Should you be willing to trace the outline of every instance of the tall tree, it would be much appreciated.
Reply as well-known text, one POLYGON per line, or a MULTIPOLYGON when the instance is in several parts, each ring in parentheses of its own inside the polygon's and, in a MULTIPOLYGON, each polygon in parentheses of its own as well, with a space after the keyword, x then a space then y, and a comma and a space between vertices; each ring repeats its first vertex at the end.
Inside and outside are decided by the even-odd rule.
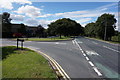
POLYGON ((95 32, 96 28, 95 27, 95 23, 91 22, 93 23, 88 23, 85 27, 85 35, 91 37, 95 37, 96 30, 95 32))
POLYGON ((105 14, 107 13, 104 14, 99 17, 98 18, 96 22, 96 35, 101 38, 107 40, 111 40, 111 38, 114 34, 115 30, 114 30, 116 26, 115 27, 115 23, 118 21, 114 18, 114 15, 110 14, 105 14))
POLYGON ((19 33, 22 33, 22 35, 26 35, 27 34, 26 27, 25 25, 21 23, 21 28, 19 29, 18 30, 19 33))
POLYGON ((11 20, 10 15, 8 12, 4 12, 2 15, 2 29, 3 37, 10 37, 11 31, 11 22, 12 18, 11 20))
POLYGON ((76 36, 83 32, 82 29, 83 29, 81 25, 73 20, 72 20, 68 18, 61 18, 63 19, 58 19, 58 20, 48 25, 50 27, 48 29, 50 32, 60 36, 61 39, 61 35, 68 36, 76 36))
POLYGON ((36 32, 37 35, 40 39, 40 37, 44 37, 44 31, 45 31, 44 27, 43 27, 40 25, 38 25, 38 28, 36 32))

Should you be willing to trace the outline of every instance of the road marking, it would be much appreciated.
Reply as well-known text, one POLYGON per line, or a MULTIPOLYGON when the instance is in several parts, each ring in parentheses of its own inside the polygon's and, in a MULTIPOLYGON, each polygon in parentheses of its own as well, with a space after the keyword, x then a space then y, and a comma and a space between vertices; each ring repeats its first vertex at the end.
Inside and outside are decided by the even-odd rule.
POLYGON ((120 53, 119 51, 106 46, 102 46, 113 51, 120 53))
POLYGON ((94 65, 90 60, 89 63, 93 68, 94 66, 94 65))
POLYGON ((93 67, 94 71, 100 76, 102 76, 102 73, 100 72, 99 71, 96 67, 93 67))
POLYGON ((40 48, 29 46, 29 48, 37 49, 41 49, 40 48))
POLYGON ((75 38, 75 42, 81 51, 88 62, 93 68, 93 69, 97 74, 98 76, 102 76, 102 74, 95 66, 92 62, 93 61, 89 61, 91 60, 87 57, 87 55, 85 54, 87 53, 90 55, 100 55, 93 51, 85 51, 87 52, 85 53, 82 49, 78 43, 77 42, 75 38))
POLYGON ((89 58, 87 57, 85 57, 88 62, 89 60, 89 58))
POLYGON ((85 50, 86 54, 91 55, 100 55, 94 51, 86 51, 85 50))
POLYGON ((56 67, 61 75, 62 75, 65 80, 71 80, 71 79, 63 69, 53 58, 44 53, 33 48, 33 46, 31 49, 31 46, 26 47, 29 48, 30 48, 30 49, 40 53, 42 55, 49 59, 55 66, 53 67, 56 67))
POLYGON ((91 41, 95 44, 99 44, 97 43, 93 41, 91 41))
POLYGON ((84 43, 82 41, 78 41, 78 43, 84 43))
POLYGON ((86 57, 86 54, 84 52, 83 55, 84 56, 86 57))
POLYGON ((75 44, 74 40, 72 40, 72 43, 75 44))

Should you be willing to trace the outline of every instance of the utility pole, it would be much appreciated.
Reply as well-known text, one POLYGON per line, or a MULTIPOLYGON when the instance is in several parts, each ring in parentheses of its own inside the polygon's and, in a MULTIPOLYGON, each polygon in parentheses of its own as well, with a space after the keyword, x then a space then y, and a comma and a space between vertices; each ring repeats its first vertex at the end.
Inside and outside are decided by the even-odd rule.
POLYGON ((107 28, 107 19, 105 17, 105 27, 104 36, 104 40, 106 40, 106 36, 107 28))

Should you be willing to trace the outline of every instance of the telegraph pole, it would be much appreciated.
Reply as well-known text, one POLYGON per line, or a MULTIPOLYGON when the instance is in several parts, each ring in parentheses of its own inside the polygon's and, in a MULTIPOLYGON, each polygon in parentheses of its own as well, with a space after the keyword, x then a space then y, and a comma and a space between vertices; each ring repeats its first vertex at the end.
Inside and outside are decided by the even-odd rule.
POLYGON ((105 27, 104 36, 104 40, 106 40, 106 36, 107 28, 107 19, 105 17, 105 27))

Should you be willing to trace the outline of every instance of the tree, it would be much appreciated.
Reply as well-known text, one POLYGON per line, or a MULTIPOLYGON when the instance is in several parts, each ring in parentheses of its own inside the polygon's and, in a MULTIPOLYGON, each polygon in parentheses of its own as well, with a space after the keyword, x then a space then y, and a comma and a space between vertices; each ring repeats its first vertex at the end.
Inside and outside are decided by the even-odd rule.
POLYGON ((114 18, 114 15, 110 14, 105 14, 107 13, 104 14, 99 17, 98 18, 96 22, 96 35, 102 39, 109 40, 111 40, 111 38, 114 34, 115 30, 114 30, 116 26, 115 27, 115 23, 118 21, 114 18))
POLYGON ((44 31, 45 31, 44 27, 43 27, 40 25, 38 25, 38 28, 36 32, 37 35, 40 39, 40 37, 44 37, 44 31))
POLYGON ((27 34, 26 27, 25 25, 21 23, 21 27, 22 28, 18 29, 18 33, 22 33, 20 34, 25 35, 27 34))
POLYGON ((2 15, 2 32, 3 36, 1 37, 12 37, 10 36, 11 34, 11 22, 12 18, 11 20, 10 15, 8 12, 4 12, 2 15))
POLYGON ((67 36, 76 36, 83 32, 83 30, 81 29, 83 29, 81 25, 73 20, 72 20, 68 18, 64 18, 60 19, 56 20, 58 21, 53 22, 47 26, 49 26, 48 30, 49 32, 49 33, 57 35, 59 35, 61 39, 61 34, 62 35, 67 36))
POLYGON ((85 27, 85 35, 91 37, 95 37, 96 34, 94 33, 96 33, 95 28, 96 30, 95 25, 95 23, 91 22, 93 23, 88 23, 85 27))

